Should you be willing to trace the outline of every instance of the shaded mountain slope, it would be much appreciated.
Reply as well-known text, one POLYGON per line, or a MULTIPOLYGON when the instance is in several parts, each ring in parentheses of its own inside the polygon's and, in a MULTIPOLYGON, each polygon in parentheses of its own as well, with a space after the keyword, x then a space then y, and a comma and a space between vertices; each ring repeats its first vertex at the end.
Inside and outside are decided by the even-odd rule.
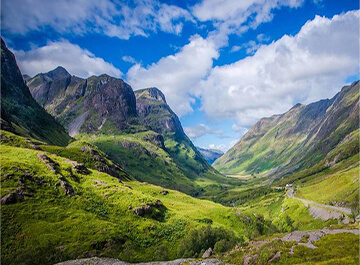
POLYGON ((25 84, 20 71, 16 63, 15 57, 8 49, 1 38, 1 128, 21 135, 28 136, 56 145, 65 145, 69 142, 70 138, 67 134, 62 126, 56 122, 54 118, 41 108, 37 102, 32 97, 28 88, 25 84))
POLYGON ((280 177, 292 172, 312 167, 319 163, 326 167, 336 163, 359 152, 359 142, 350 140, 354 137, 353 132, 358 129, 359 121, 359 82, 355 82, 351 85, 343 87, 341 91, 331 99, 322 100, 305 106, 298 104, 287 112, 283 114, 261 119, 242 137, 236 145, 214 163, 214 167, 224 173, 240 173, 255 174, 266 172, 270 175, 280 177), (352 143, 342 152, 340 147, 346 141, 352 143))

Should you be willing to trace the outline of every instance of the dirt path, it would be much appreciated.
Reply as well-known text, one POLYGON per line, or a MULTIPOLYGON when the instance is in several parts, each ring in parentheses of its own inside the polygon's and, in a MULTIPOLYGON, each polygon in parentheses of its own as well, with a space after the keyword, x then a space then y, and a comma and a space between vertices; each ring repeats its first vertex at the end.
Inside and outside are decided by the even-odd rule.
POLYGON ((294 193, 294 186, 287 191, 287 195, 289 198, 293 198, 298 200, 302 202, 306 207, 309 207, 309 212, 315 219, 319 218, 325 221, 331 219, 338 219, 342 220, 343 223, 349 223, 349 219, 347 215, 351 214, 351 210, 348 208, 332 206, 319 203, 301 198, 295 196, 294 193))

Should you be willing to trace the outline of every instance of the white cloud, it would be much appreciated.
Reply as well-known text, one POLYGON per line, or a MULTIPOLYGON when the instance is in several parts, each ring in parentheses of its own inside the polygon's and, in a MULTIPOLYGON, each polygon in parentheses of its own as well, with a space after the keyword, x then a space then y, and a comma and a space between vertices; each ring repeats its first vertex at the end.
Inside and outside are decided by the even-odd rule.
POLYGON ((49 27, 60 33, 73 33, 77 34, 96 33, 100 33, 112 37, 117 37, 123 39, 128 39, 132 36, 138 35, 143 36, 147 36, 149 32, 155 32, 159 30, 171 33, 178 34, 181 32, 184 21, 194 21, 190 13, 184 9, 172 5, 162 4, 157 0, 142 0, 130 1, 127 5, 125 1, 97 0, 59 0, 55 1, 43 0, 8 0, 2 2, 2 24, 3 30, 17 34, 25 34, 31 31, 41 30, 45 30, 49 27))
POLYGON ((207 149, 211 149, 220 150, 225 153, 231 148, 239 141, 237 140, 233 140, 226 144, 209 144, 207 149))
POLYGON ((236 45, 232 46, 232 47, 230 51, 231 52, 236 52, 240 50, 241 48, 241 46, 236 45))
POLYGON ((234 27, 235 31, 242 24, 249 19, 252 27, 255 27, 261 23, 270 21, 273 16, 271 12, 274 8, 279 8, 283 6, 294 7, 298 7, 302 4, 303 0, 243 0, 239 1, 227 0, 204 0, 192 7, 193 14, 201 21, 207 21, 226 22, 229 27, 234 27))
POLYGON ((179 52, 174 55, 170 55, 159 60, 158 62, 146 67, 137 64, 130 68, 127 74, 127 81, 135 90, 146 87, 157 87, 166 95, 167 101, 173 110, 180 116, 192 111, 191 105, 194 101, 192 94, 195 94, 199 81, 207 75, 212 68, 213 60, 219 56, 218 52, 212 43, 197 35, 191 37, 190 43, 181 48, 179 52))
POLYGON ((132 64, 136 64, 137 62, 133 57, 129 56, 123 56, 122 59, 124 61, 132 64))
POLYGON ((46 46, 40 47, 36 47, 28 51, 14 50, 19 66, 23 74, 28 74, 32 76, 38 73, 50 71, 58 66, 62 66, 68 70, 71 74, 86 78, 92 75, 97 75, 106 73, 112 76, 119 77, 122 75, 121 71, 103 59, 96 56, 87 50, 83 49, 77 45, 72 44, 64 40, 57 42, 49 42, 46 46))
POLYGON ((184 127, 184 130, 185 132, 188 136, 189 137, 194 140, 206 134, 221 135, 224 133, 222 130, 216 129, 212 129, 207 126, 208 125, 202 124, 201 124, 191 127, 184 127))
POLYGON ((262 34, 258 34, 257 36, 257 40, 260 42, 268 42, 270 39, 271 38, 266 35, 261 33, 262 34))
POLYGON ((281 113, 291 108, 293 104, 298 102, 307 103, 331 96, 338 92, 347 77, 358 73, 359 67, 359 23, 359 11, 351 11, 344 14, 334 16, 332 19, 316 16, 313 20, 306 23, 296 36, 284 36, 279 40, 268 45, 262 45, 254 55, 231 64, 214 68, 206 79, 201 82, 199 94, 201 95, 203 105, 202 108, 209 116, 221 118, 230 118, 237 117, 240 126, 250 126, 259 118, 277 113, 281 113))

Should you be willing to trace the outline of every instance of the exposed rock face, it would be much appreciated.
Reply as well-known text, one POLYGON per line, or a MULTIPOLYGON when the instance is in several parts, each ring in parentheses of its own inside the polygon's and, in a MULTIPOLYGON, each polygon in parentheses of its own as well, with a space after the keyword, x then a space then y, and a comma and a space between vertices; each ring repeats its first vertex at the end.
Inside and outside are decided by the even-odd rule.
POLYGON ((13 204, 15 203, 24 201, 24 196, 21 191, 20 191, 16 190, 18 191, 5 195, 1 200, 1 204, 7 205, 8 204, 13 204))
POLYGON ((136 106, 138 115, 141 119, 141 123, 145 126, 156 132, 163 134, 170 133, 174 133, 182 137, 184 134, 183 129, 179 120, 175 113, 171 109, 167 104, 165 98, 164 94, 158 89, 153 87, 135 91, 136 99, 136 106))
POLYGON ((51 144, 66 145, 70 139, 62 126, 55 121, 53 117, 46 113, 32 97, 30 93, 29 88, 25 85, 23 77, 16 63, 15 57, 7 48, 3 40, 1 38, 1 128, 25 136, 29 136, 46 142, 51 144))
POLYGON ((213 253, 212 248, 210 248, 206 250, 202 256, 202 258, 207 258, 211 256, 212 256, 213 253))
POLYGON ((65 178, 61 176, 60 179, 60 186, 64 191, 65 193, 71 197, 73 197, 75 194, 73 187, 67 182, 65 178))
POLYGON ((44 154, 38 153, 37 156, 48 168, 50 170, 54 173, 56 174, 60 173, 59 168, 59 164, 51 159, 51 158, 44 154))
POLYGON ((128 128, 131 119, 136 117, 136 101, 135 96, 130 86, 120 79, 111 77, 105 74, 98 76, 94 76, 84 79, 75 76, 71 76, 64 68, 59 67, 49 72, 37 75, 26 82, 34 98, 40 104, 60 121, 68 128, 70 135, 74 136, 81 132, 90 133, 101 132, 108 132, 114 130, 120 131, 128 128))
POLYGON ((149 141, 153 143, 160 148, 164 149, 165 151, 164 139, 162 135, 160 134, 147 134, 145 138, 145 140, 149 141))
POLYGON ((325 166, 330 166, 346 158, 359 152, 359 143, 356 139, 355 134, 358 129, 359 119, 359 82, 355 82, 351 85, 343 87, 341 91, 331 99, 326 99, 307 105, 297 104, 287 112, 283 114, 261 119, 242 137, 236 145, 214 163, 214 167, 224 173, 237 173, 246 172, 255 174, 269 170, 271 176, 280 177, 295 170, 311 167, 320 162, 325 166), (341 148, 336 148, 345 142, 349 145, 346 152, 341 152, 341 148), (261 155, 255 150, 262 150, 261 155))
POLYGON ((91 173, 84 164, 79 163, 75 161, 71 161, 71 164, 76 173, 84 175, 87 175, 91 173))

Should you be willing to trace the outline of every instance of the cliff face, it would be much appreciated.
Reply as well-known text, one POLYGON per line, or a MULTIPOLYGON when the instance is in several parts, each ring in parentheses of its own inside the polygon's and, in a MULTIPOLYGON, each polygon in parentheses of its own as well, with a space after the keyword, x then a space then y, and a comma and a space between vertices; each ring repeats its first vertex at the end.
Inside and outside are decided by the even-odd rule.
POLYGON ((129 121, 136 116, 136 103, 135 96, 130 86, 126 84, 123 80, 111 77, 107 75, 94 76, 84 79, 75 76, 71 76, 64 68, 59 67, 45 74, 39 74, 27 81, 29 87, 33 96, 46 110, 57 118, 64 126, 68 128, 70 135, 74 136, 80 133, 116 132, 125 130, 129 128, 129 121))
POLYGON ((1 40, 1 117, 1 128, 7 130, 11 131, 24 136, 29 136, 46 142, 50 144, 61 145, 65 145, 69 142, 70 138, 67 134, 62 126, 56 122, 54 118, 45 111, 32 97, 30 93, 29 88, 25 85, 23 77, 16 63, 15 57, 7 48, 3 40, 1 40))
MULTIPOLYGON (((214 167, 225 173, 258 173, 269 171, 273 174, 280 176, 296 170, 307 168, 313 166, 318 163, 326 163, 327 159, 335 148, 341 143, 347 139, 354 137, 354 133, 358 129, 359 119, 359 82, 354 82, 352 85, 343 87, 341 91, 331 99, 326 99, 307 105, 296 105, 286 113, 259 120, 239 141, 236 145, 214 163, 214 167)), ((358 143, 350 146, 351 150, 347 150, 347 155, 358 153, 358 143)), ((341 153, 336 160, 338 161, 342 159, 341 153)))

